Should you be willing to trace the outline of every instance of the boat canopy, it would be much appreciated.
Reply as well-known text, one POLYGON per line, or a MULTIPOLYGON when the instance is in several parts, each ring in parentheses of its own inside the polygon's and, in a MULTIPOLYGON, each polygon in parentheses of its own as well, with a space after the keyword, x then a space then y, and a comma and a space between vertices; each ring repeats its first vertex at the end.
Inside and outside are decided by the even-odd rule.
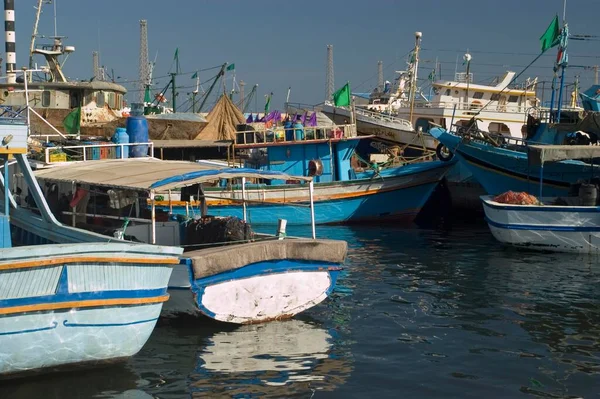
POLYGON ((588 159, 600 157, 600 146, 582 145, 528 145, 528 158, 531 163, 540 165, 546 162, 553 162, 565 160, 584 159, 588 159))
POLYGON ((234 168, 204 165, 196 163, 183 161, 165 161, 154 158, 132 158, 128 159, 114 159, 75 163, 36 171, 34 176, 48 181, 76 183, 131 190, 167 190, 207 182, 213 182, 221 179, 250 178, 312 181, 312 177, 298 176, 292 176, 281 172, 260 170, 249 168, 234 168))

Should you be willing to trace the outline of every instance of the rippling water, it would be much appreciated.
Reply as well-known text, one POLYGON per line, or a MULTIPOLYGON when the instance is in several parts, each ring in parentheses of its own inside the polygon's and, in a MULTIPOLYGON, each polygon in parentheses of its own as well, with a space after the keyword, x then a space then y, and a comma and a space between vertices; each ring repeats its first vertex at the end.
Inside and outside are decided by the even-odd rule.
POLYGON ((600 265, 594 257, 514 251, 498 245, 485 228, 458 228, 450 232, 372 227, 330 227, 318 229, 320 236, 348 240, 350 247, 347 265, 335 294, 324 303, 290 321, 238 327, 190 317, 161 321, 143 351, 125 363, 108 367, 1 382, 0 398, 117 398, 260 397, 402 397, 409 398, 490 397, 600 397, 600 265))

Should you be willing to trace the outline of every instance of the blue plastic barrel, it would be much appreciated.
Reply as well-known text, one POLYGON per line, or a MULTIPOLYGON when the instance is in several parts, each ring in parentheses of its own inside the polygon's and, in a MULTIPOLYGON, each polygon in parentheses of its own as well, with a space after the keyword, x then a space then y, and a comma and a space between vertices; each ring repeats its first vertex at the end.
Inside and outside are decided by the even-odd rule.
MULTIPOLYGON (((112 137, 111 141, 116 144, 129 144, 129 136, 127 132, 126 128, 116 128, 115 133, 112 137)), ((129 154, 129 146, 123 146, 123 158, 128 158, 129 154)), ((121 147, 116 147, 116 158, 121 160, 121 147)))
POLYGON ((292 141, 294 136, 293 130, 291 129, 293 125, 293 123, 289 120, 284 123, 285 135, 285 141, 292 141))
POLYGON ((302 124, 303 123, 297 122, 293 125, 294 129, 295 140, 300 141, 304 139, 304 128, 302 124))
MULTIPOLYGON (((145 143, 149 142, 148 126, 146 118, 142 116, 131 116, 127 118, 126 125, 126 131, 129 137, 129 143, 145 143)), ((138 157, 146 157, 148 154, 148 145, 130 146, 129 156, 133 158, 138 157)))

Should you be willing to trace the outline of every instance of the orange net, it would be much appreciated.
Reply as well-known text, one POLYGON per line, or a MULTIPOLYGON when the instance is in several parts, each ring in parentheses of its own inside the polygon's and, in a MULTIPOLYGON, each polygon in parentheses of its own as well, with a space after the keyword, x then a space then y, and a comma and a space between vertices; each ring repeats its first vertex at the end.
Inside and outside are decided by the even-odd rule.
POLYGON ((509 191, 495 197, 493 201, 500 203, 520 205, 539 205, 540 201, 536 197, 525 192, 517 192, 509 191))

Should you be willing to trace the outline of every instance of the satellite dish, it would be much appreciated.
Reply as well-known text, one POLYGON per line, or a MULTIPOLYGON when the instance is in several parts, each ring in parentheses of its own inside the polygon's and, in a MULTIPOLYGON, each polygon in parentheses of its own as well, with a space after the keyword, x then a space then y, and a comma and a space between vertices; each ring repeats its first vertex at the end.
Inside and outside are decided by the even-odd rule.
POLYGON ((64 52, 67 53, 71 53, 75 51, 75 47, 73 46, 65 46, 64 48, 64 52))

